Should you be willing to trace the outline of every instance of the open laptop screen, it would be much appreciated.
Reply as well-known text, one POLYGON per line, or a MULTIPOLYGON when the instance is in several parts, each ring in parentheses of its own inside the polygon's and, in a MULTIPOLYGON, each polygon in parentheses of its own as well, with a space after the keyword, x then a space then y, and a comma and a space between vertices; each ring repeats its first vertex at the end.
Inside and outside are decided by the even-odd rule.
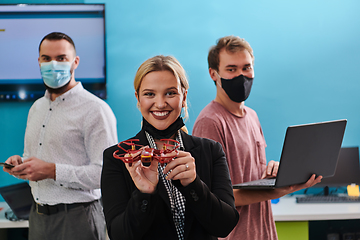
POLYGON ((358 185, 360 184, 360 177, 359 154, 359 147, 344 147, 341 148, 336 169, 334 176, 328 178, 324 178, 320 183, 313 187, 345 187, 350 184, 354 183, 358 185))
POLYGON ((30 186, 27 182, 23 182, 23 183, 16 184, 3 187, 0 188, 0 193, 11 209, 18 219, 25 219, 27 220, 29 215, 31 206, 33 202, 33 198, 31 192, 30 186))

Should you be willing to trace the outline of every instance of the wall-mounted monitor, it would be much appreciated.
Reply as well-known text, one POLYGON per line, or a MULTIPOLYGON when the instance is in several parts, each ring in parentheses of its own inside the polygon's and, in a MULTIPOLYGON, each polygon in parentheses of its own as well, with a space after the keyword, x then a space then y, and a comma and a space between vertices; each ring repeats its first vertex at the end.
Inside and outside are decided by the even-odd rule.
POLYGON ((105 4, 64 4, 58 5, 48 4, 36 4, 0 5, 0 102, 9 101, 33 101, 44 95, 45 89, 41 76, 38 61, 39 54, 38 49, 41 39, 50 32, 62 32, 70 36, 73 40, 75 44, 77 54, 80 58, 80 63, 78 67, 75 71, 75 77, 76 81, 80 81, 86 89, 103 99, 106 99, 106 61, 105 38, 105 4))

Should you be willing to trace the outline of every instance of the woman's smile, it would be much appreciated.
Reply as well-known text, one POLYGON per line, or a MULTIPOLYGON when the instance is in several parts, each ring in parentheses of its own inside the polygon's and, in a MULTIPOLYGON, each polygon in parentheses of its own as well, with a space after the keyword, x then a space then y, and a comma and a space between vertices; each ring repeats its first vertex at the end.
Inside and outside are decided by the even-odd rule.
POLYGON ((167 118, 170 112, 171 111, 151 111, 151 112, 154 116, 154 118, 156 118, 160 120, 163 119, 167 118))

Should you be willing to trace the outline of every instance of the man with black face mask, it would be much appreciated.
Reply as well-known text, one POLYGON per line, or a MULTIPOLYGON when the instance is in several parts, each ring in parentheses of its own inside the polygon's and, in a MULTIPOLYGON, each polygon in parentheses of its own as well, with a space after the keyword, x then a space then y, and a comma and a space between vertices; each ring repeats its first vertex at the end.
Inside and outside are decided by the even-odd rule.
MULTIPOLYGON (((227 36, 218 40, 217 44, 210 49, 208 57, 209 73, 216 86, 217 92, 215 99, 202 110, 195 122, 192 135, 212 139, 221 143, 225 152, 233 184, 241 183, 268 177, 276 177, 279 163, 271 160, 267 165, 265 151, 266 144, 258 117, 255 111, 245 105, 244 101, 249 97, 254 77, 254 71, 253 67, 254 61, 253 51, 248 42, 236 36, 227 36)), ((246 190, 234 189, 235 204, 240 216, 239 222, 232 232, 228 235, 227 239, 260 240, 271 240, 278 239, 272 213, 270 199, 275 199, 298 190, 312 186, 321 181, 321 177, 316 178, 312 176, 307 183, 273 190, 246 190)))
POLYGON ((26 129, 24 151, 23 156, 17 155, 9 157, 6 162, 16 166, 11 169, 2 168, 8 173, 23 180, 29 180, 34 200, 29 219, 29 240, 47 240, 51 239, 66 240, 70 239, 85 240, 105 240, 105 221, 100 200, 100 179, 102 167, 102 154, 104 149, 117 142, 116 119, 110 107, 103 101, 83 88, 82 83, 75 80, 75 69, 79 66, 80 58, 76 54, 74 41, 68 35, 58 32, 53 32, 45 36, 40 42, 38 61, 42 78, 46 88, 45 96, 36 100, 29 111, 26 129))

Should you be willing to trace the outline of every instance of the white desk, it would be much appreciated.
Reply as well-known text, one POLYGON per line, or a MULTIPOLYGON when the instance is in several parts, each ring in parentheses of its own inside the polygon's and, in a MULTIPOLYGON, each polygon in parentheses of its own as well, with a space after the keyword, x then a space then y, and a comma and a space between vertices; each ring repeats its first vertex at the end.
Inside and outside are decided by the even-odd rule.
POLYGON ((296 203, 296 196, 287 196, 280 198, 280 201, 276 204, 272 204, 272 208, 275 221, 300 221, 323 220, 332 220, 355 219, 360 219, 360 203, 315 203, 317 204, 304 203, 300 204, 296 203))
POLYGON ((28 228, 29 226, 29 222, 27 221, 11 221, 5 218, 5 211, 9 209, 9 206, 5 203, 7 202, 0 202, 0 210, 2 207, 2 210, 0 212, 0 229, 5 228, 28 228))
POLYGON ((295 240, 304 240, 309 239, 309 221, 324 220, 337 220, 360 219, 360 203, 320 203, 314 204, 306 203, 300 204, 296 203, 296 196, 283 196, 277 204, 272 204, 272 209, 274 218, 276 225, 279 240, 286 240, 290 239, 295 240))

